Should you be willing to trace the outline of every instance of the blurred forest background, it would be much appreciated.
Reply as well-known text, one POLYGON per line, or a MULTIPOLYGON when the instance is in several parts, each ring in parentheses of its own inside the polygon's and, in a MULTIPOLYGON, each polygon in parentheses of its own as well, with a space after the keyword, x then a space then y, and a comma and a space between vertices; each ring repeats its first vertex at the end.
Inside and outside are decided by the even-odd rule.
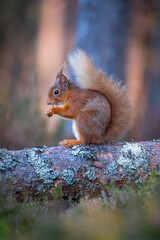
POLYGON ((19 149, 25 147, 31 147, 37 145, 44 145, 51 146, 55 145, 64 138, 73 137, 71 127, 70 121, 61 120, 55 116, 50 119, 46 119, 45 113, 48 108, 46 104, 47 94, 48 90, 55 79, 56 73, 67 56, 75 47, 83 48, 89 55, 93 56, 94 62, 97 67, 101 67, 108 75, 127 84, 129 93, 132 100, 132 106, 135 118, 133 126, 128 136, 127 140, 148 140, 160 138, 160 0, 97 0, 37 0, 33 1, 29 0, 25 1, 19 0, 1 0, 0 5, 0 147, 6 147, 10 149, 19 149))

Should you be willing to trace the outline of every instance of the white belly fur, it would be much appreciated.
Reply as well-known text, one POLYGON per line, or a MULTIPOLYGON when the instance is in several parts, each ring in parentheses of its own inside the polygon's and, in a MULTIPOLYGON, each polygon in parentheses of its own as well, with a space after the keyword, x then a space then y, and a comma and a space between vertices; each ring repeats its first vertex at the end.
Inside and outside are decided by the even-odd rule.
POLYGON ((77 130, 75 120, 73 120, 72 126, 73 132, 77 140, 80 140, 80 136, 77 130))

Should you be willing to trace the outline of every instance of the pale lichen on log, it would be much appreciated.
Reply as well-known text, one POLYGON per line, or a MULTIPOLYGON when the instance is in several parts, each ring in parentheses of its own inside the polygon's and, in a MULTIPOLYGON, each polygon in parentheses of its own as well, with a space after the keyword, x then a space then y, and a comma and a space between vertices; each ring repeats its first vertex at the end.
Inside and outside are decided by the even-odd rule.
POLYGON ((112 184, 118 187, 122 187, 130 183, 140 184, 150 177, 152 171, 156 171, 157 175, 160 175, 160 141, 149 141, 147 142, 116 143, 97 146, 96 145, 84 146, 78 145, 68 149, 61 146, 47 148, 46 146, 36 147, 29 149, 25 149, 17 151, 9 151, 6 149, 0 149, 0 173, 1 179, 9 180, 12 184, 14 193, 19 194, 26 190, 29 196, 38 197, 49 194, 52 195, 57 187, 61 198, 66 198, 70 197, 76 199, 86 195, 92 197, 98 196, 104 188, 105 184, 107 186, 112 184))

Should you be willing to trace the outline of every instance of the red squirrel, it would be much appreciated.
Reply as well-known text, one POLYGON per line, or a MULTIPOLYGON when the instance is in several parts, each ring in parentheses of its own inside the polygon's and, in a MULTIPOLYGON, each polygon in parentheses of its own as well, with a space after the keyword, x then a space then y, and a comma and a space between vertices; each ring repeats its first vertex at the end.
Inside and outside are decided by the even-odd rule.
POLYGON ((56 80, 49 90, 48 95, 47 104, 53 106, 47 111, 46 116, 51 117, 54 113, 61 117, 73 120, 73 131, 77 140, 64 140, 59 143, 66 147, 70 147, 74 145, 83 144, 83 145, 90 144, 103 144, 111 142, 124 135, 130 127, 131 119, 131 113, 130 102, 127 93, 126 88, 121 86, 120 82, 115 82, 112 78, 108 78, 101 69, 96 69, 92 61, 83 50, 78 49, 78 50, 68 57, 68 61, 73 70, 78 82, 81 87, 78 86, 70 80, 67 77, 63 72, 63 66, 58 74, 56 80))

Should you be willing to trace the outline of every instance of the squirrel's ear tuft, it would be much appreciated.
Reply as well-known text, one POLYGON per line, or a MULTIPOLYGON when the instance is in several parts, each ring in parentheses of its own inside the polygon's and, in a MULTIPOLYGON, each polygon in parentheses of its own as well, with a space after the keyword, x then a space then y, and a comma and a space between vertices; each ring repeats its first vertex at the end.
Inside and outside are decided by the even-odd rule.
POLYGON ((66 89, 68 87, 69 83, 69 81, 66 76, 62 74, 61 77, 61 79, 60 79, 62 83, 62 84, 66 89))

